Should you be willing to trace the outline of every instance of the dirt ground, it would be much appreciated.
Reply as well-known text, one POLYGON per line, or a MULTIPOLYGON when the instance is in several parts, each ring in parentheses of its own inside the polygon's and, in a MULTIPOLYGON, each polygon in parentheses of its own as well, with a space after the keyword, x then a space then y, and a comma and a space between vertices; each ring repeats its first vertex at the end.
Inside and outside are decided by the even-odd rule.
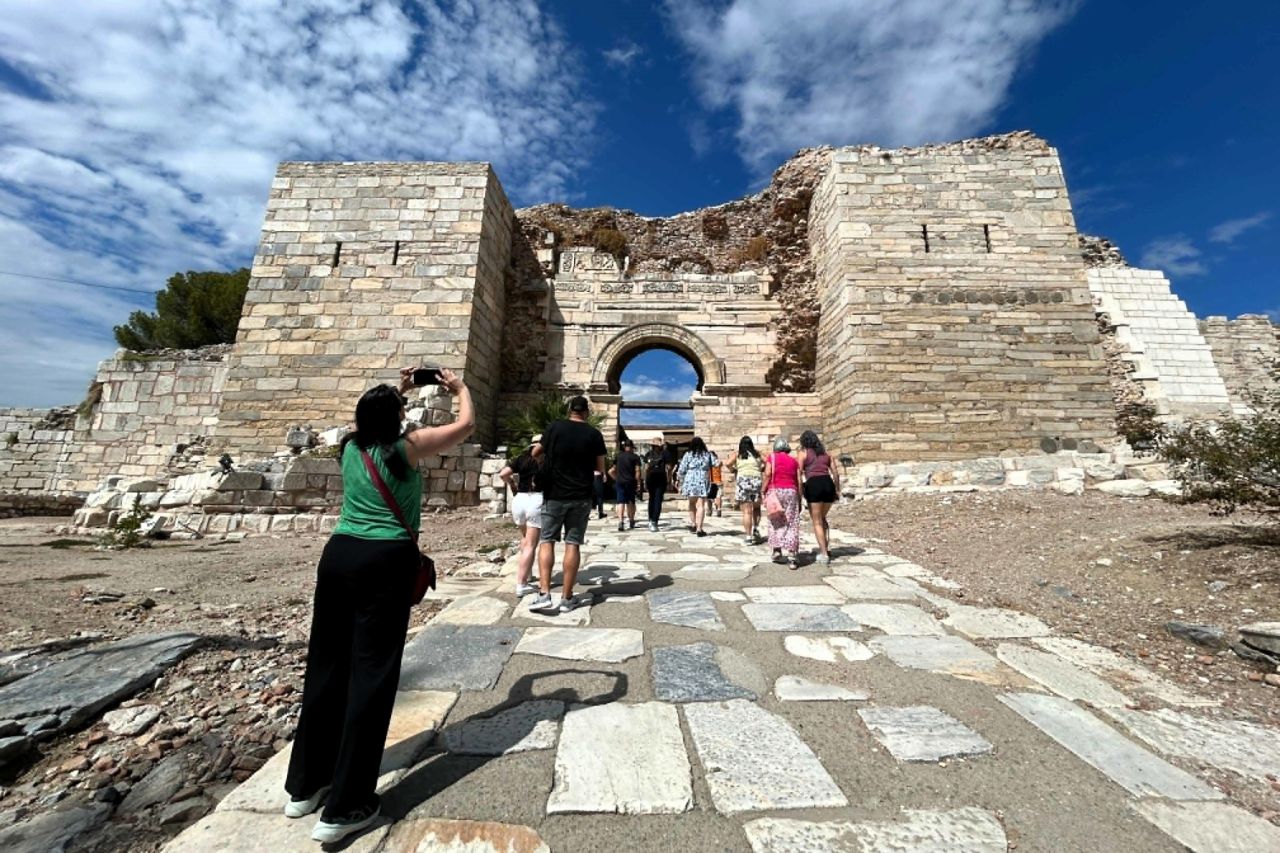
POLYGON ((963 585, 962 599, 974 604, 1011 607, 1037 616, 1058 631, 1131 655, 1184 686, 1222 701, 1225 712, 1280 725, 1280 689, 1253 680, 1268 671, 1246 662, 1229 650, 1216 652, 1172 636, 1164 626, 1170 621, 1209 624, 1225 629, 1228 641, 1235 642, 1240 624, 1280 620, 1280 528, 1243 515, 1223 519, 1212 516, 1202 507, 1176 505, 1155 498, 1121 499, 1094 492, 1069 497, 1038 489, 939 495, 901 494, 842 503, 831 511, 832 525, 878 541, 878 546, 963 585))

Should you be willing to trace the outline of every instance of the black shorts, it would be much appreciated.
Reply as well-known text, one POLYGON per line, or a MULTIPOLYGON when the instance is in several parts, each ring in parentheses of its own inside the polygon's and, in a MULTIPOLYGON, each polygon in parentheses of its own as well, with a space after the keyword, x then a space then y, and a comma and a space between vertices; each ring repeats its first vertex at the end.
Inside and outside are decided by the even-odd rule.
POLYGON ((715 500, 719 493, 721 486, 717 483, 710 483, 706 498, 709 500, 715 500))
POLYGON ((823 475, 806 479, 803 486, 804 497, 807 503, 811 505, 815 503, 836 503, 837 497, 833 479, 828 475, 823 475))

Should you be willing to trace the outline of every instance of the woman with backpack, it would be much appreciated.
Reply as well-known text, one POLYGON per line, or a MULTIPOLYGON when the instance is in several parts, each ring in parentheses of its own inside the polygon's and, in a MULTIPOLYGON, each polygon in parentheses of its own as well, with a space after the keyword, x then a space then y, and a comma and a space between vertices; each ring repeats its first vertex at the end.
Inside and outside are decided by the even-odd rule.
POLYGON ((760 506, 763 468, 763 460, 755 448, 752 439, 744 435, 740 440, 737 452, 727 460, 726 466, 735 476, 735 497, 741 512, 746 544, 755 545, 759 540, 758 530, 761 514, 760 506))
POLYGON ((802 452, 798 461, 801 469, 803 494, 809 509, 818 547, 817 563, 830 564, 829 529, 827 515, 832 504, 838 500, 839 492, 838 471, 815 431, 805 430, 800 437, 802 452))
POLYGON ((791 449, 787 437, 779 436, 773 442, 773 451, 766 460, 763 482, 766 509, 770 523, 769 534, 769 544, 773 551, 773 560, 777 563, 783 563, 783 551, 787 552, 786 562, 791 570, 796 570, 798 566, 800 507, 799 490, 799 462, 790 454, 791 449))
POLYGON ((710 473, 712 465, 712 456, 701 437, 695 437, 691 440, 689 449, 681 459, 677 472, 677 483, 682 495, 688 499, 689 525, 688 530, 701 538, 707 535, 703 528, 707 507, 707 498, 710 491, 710 473))
POLYGON ((339 451, 343 488, 341 515, 319 561, 300 715, 285 784, 290 799, 283 809, 286 817, 301 818, 325 807, 310 837, 332 845, 374 823, 380 810, 375 788, 397 690, 413 592, 421 569, 417 538, 422 502, 422 478, 416 467, 421 460, 459 445, 474 429, 474 408, 467 386, 450 370, 440 369, 438 383, 459 398, 459 413, 454 423, 403 433, 407 393, 414 385, 414 368, 402 369, 399 388, 382 383, 362 394, 355 408, 355 430, 344 437, 339 451))
POLYGON ((657 532, 660 517, 671 474, 672 459, 665 447, 665 442, 661 436, 655 436, 643 460, 644 489, 648 494, 648 528, 650 532, 657 532))

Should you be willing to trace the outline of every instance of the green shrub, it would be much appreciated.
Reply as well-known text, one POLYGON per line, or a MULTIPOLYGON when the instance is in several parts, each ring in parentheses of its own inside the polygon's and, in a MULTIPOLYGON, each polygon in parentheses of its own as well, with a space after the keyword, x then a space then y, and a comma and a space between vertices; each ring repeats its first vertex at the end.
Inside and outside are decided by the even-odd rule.
MULTIPOLYGON (((499 433, 500 443, 508 446, 513 454, 520 452, 526 448, 533 436, 543 433, 554 421, 568 418, 568 399, 556 392, 547 392, 537 399, 504 415, 501 419, 499 433)), ((603 422, 603 415, 593 412, 588 414, 587 422, 598 429, 603 422)))
POLYGON ((138 547, 150 547, 150 542, 142 532, 141 528, 151 517, 152 513, 138 502, 134 504, 128 513, 119 517, 100 538, 99 544, 107 548, 120 550, 138 547))
POLYGON ((1161 426, 1156 419, 1157 410, 1154 405, 1146 402, 1134 402, 1125 404, 1118 409, 1116 421, 1118 433, 1123 436, 1131 447, 1142 450, 1155 448, 1161 432, 1161 426))
POLYGON ((1216 514, 1226 515, 1242 509, 1270 515, 1274 519, 1280 511, 1280 401, 1274 400, 1261 406, 1255 414, 1214 423, 1197 423, 1164 429, 1158 439, 1158 448, 1182 486, 1182 501, 1186 503, 1208 503, 1216 514))

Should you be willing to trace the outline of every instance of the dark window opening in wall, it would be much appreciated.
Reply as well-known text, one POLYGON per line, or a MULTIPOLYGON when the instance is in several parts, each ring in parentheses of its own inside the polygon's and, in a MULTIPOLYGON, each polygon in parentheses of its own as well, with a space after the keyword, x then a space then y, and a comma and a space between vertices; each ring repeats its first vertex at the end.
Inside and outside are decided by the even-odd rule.
POLYGON ((930 251, 930 244, 928 230, 926 224, 922 224, 922 236, 924 247, 924 251, 929 254, 930 251))
POLYGON ((394 243, 392 263, 393 266, 398 264, 398 259, 400 251, 400 241, 398 240, 394 243))
POLYGON ((331 267, 336 268, 339 264, 342 247, 342 242, 339 241, 335 243, 334 251, 331 263, 331 267))
POLYGON ((984 224, 983 228, 985 244, 987 253, 991 253, 992 249, 990 229, 990 225, 984 224))

